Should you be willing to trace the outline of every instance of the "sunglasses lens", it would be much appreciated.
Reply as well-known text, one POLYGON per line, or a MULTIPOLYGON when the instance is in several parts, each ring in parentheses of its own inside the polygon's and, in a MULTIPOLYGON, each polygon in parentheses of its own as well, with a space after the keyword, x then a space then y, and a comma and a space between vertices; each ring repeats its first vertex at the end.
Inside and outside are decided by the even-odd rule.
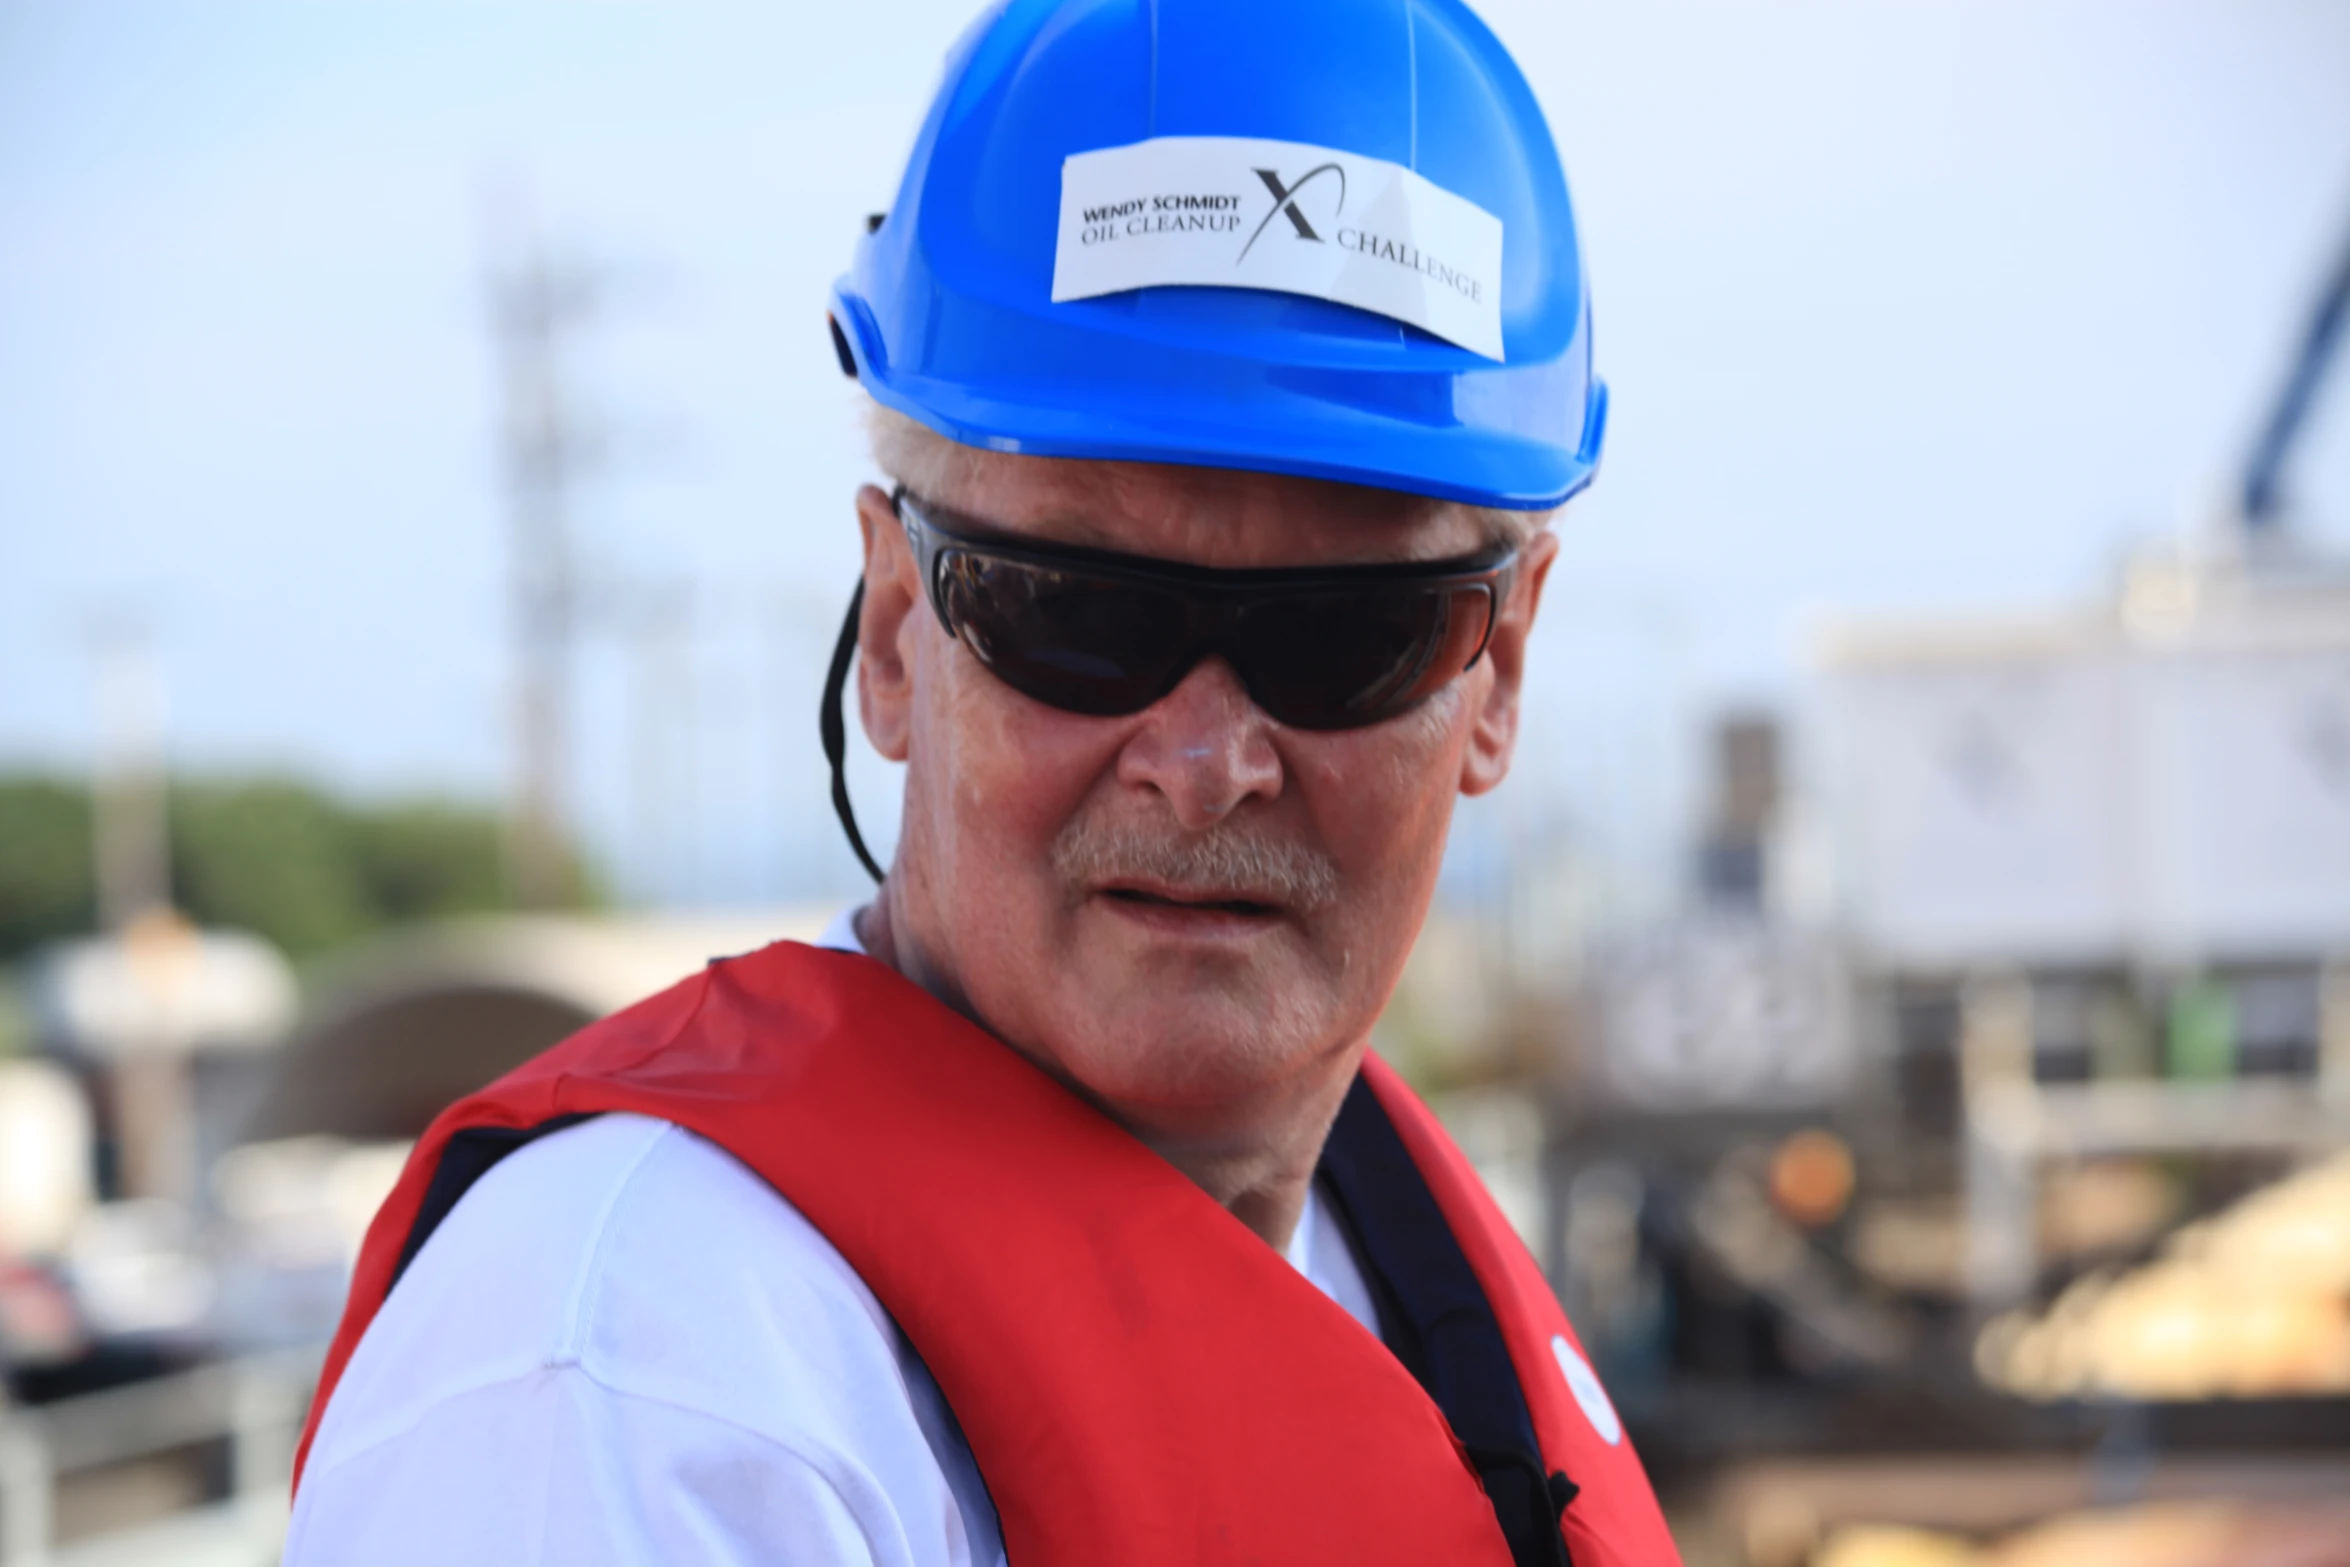
POLYGON ((1244 610, 1231 640, 1233 657, 1254 699, 1271 717, 1294 728, 1325 730, 1373 725, 1404 712, 1462 673, 1483 646, 1493 603, 1486 589, 1471 587, 1333 592, 1269 599, 1244 610))
POLYGON ((1183 672, 1178 666, 1193 646, 1192 617, 1178 596, 1118 579, 956 550, 940 559, 938 585, 946 619, 977 658, 1009 686, 1047 705, 1087 715, 1117 715, 1138 711, 1163 694, 1183 672))

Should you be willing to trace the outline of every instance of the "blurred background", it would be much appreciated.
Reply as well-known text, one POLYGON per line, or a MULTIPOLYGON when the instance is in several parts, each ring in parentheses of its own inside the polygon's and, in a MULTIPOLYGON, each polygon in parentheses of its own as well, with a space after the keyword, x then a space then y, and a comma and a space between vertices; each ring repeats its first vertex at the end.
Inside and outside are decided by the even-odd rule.
MULTIPOLYGON (((2350 364, 2350 10, 2331 2, 1488 4, 1553 117, 1583 220, 1615 413, 1604 480, 1565 515, 1516 776, 1460 813, 1441 897, 1380 1041, 1434 1098, 1554 1277, 1664 1495, 1692 1567, 2350 1564, 2350 364)), ((966 3, 302 5, 0 2, 0 1564, 272 1562, 292 1440, 362 1227, 436 1108, 589 1019, 725 953, 813 930, 864 886, 829 812, 813 717, 826 654, 857 570, 850 493, 871 471, 822 323, 825 289, 894 180, 966 3)), ((886 858, 897 780, 862 750, 850 770, 867 829, 886 858)))

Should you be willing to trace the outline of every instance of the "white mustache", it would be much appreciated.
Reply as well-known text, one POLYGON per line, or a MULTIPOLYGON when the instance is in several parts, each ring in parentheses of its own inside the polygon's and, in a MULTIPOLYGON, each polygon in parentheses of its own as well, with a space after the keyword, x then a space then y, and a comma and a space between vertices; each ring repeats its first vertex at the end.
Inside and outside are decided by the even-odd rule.
POLYGON ((1203 899, 1234 898, 1279 905, 1300 913, 1312 913, 1335 901, 1339 886, 1338 868, 1320 851, 1243 828, 1220 826, 1194 835, 1083 816, 1066 826, 1053 845, 1052 866, 1065 883, 1085 887, 1135 880, 1198 893, 1203 899))

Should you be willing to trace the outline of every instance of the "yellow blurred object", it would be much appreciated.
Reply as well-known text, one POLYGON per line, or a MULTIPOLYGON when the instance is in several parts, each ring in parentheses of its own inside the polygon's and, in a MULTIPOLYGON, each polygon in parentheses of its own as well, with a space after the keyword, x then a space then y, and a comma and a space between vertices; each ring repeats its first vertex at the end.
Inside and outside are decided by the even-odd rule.
POLYGON ((2350 1387, 2350 1314, 2340 1298, 2294 1290, 2257 1272, 2226 1274, 2176 1263, 2154 1267, 2120 1281, 2105 1302, 2087 1358, 2090 1384, 2148 1398, 2179 1399, 2320 1392, 2350 1387))
POLYGON ((1809 1567, 1988 1567, 1981 1549, 1959 1537, 1939 1532, 1888 1525, 1849 1525, 1835 1530, 1813 1557, 1809 1567))
POLYGON ((2161 1257, 2118 1276, 2094 1273, 2068 1289, 2044 1313, 2010 1312, 1985 1325, 1976 1345, 1976 1368, 1989 1384, 2042 1400, 2099 1393, 2162 1401, 2350 1393, 2350 1155, 2292 1175, 2173 1237, 2161 1257))
POLYGON ((2350 1295, 2350 1156, 2342 1156, 2254 1193, 2182 1243, 2217 1273, 2260 1279, 2266 1286, 2287 1289, 2350 1295))
POLYGON ((1982 1567, 2241 1567, 2233 1552, 2246 1530, 2240 1510, 2225 1503, 2156 1504, 2117 1512, 2070 1514, 2012 1537, 1985 1557, 1982 1567))
POLYGON ((1789 1136, 1773 1153, 1769 1168, 1769 1187, 1774 1205, 1790 1220, 1811 1227, 1828 1224, 1843 1214, 1855 1188, 1855 1164, 1849 1147, 1841 1138, 1826 1130, 1808 1129, 1789 1136))
POLYGON ((1878 1523, 1838 1527, 1811 1558, 1808 1567, 2350 1567, 2350 1505, 2265 1506, 2225 1501, 2176 1501, 2066 1514, 2007 1536, 1996 1544, 1979 1547, 1956 1535, 1878 1523))

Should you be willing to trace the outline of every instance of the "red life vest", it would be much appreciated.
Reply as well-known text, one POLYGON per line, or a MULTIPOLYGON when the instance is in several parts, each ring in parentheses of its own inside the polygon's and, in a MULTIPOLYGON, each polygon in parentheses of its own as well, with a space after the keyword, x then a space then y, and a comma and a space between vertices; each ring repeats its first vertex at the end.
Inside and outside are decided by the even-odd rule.
POLYGON ((600 1112, 635 1112, 680 1124, 727 1149, 798 1207, 874 1291, 928 1367, 961 1425, 998 1512, 1012 1567, 1172 1567, 1179 1563, 1372 1563, 1671 1567, 1679 1561, 1648 1485, 1539 1270, 1434 1119, 1384 1065, 1370 1058, 1335 1127, 1322 1170, 1401 1346, 1384 1345, 1172 1166, 1019 1055, 874 960, 787 943, 727 961, 585 1030, 436 1118, 370 1229, 297 1460, 297 1477, 343 1368, 401 1271, 474 1179, 528 1137, 600 1112))

